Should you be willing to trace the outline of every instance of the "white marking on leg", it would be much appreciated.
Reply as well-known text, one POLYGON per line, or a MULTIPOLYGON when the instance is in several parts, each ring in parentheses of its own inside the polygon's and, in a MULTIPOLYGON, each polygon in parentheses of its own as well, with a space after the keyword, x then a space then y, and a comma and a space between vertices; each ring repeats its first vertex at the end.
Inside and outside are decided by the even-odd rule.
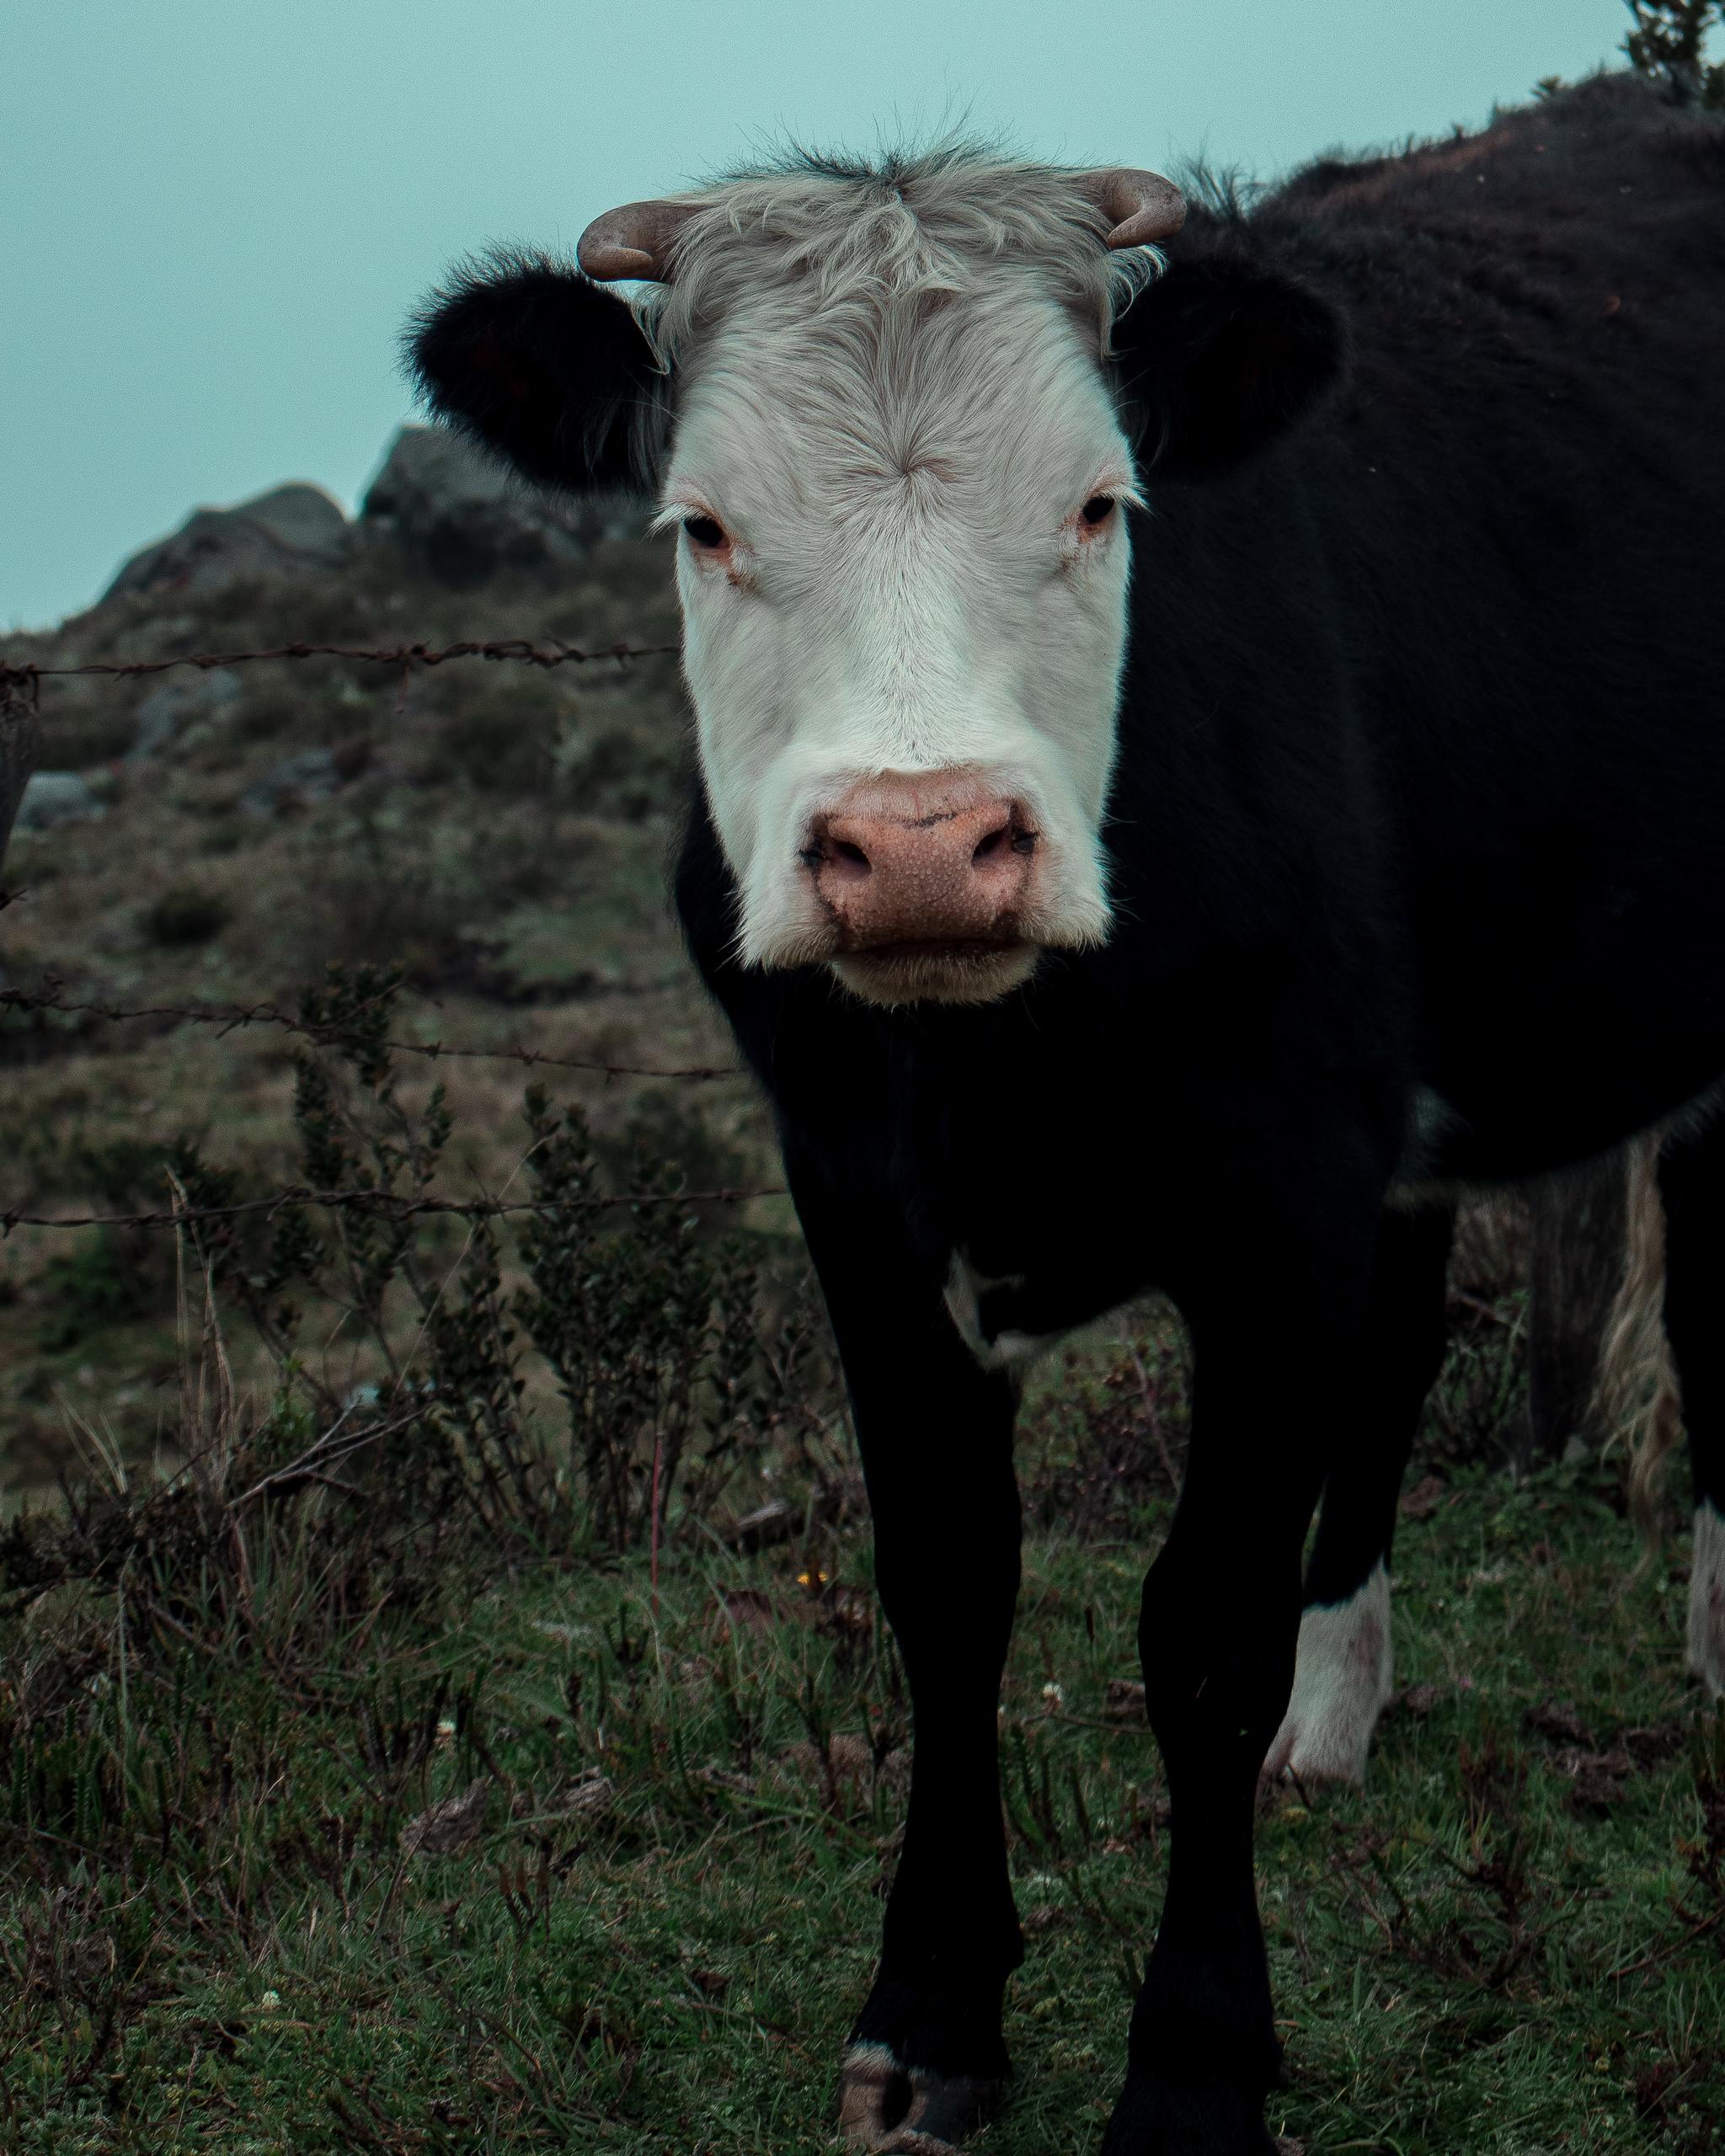
POLYGON ((1703 1501, 1696 1512, 1688 1613, 1687 1662, 1690 1673, 1703 1680, 1712 1698, 1725 1697, 1725 1516, 1709 1501, 1703 1501))
POLYGON ((962 1251, 953 1251, 945 1291, 945 1301, 949 1315, 970 1352, 983 1369, 991 1370, 1021 1367, 1058 1346, 1066 1336, 1063 1331, 1033 1336, 1007 1330, 990 1339, 981 1331, 980 1306, 982 1295, 995 1288, 1022 1286, 1023 1276, 987 1277, 976 1271, 962 1251))
POLYGON ((846 2144, 873 2150, 883 2147, 893 2130, 887 2123, 887 2110, 902 2108, 905 2073, 889 2046, 876 2041, 848 2044, 841 2061, 840 2128, 846 2144))
POLYGON ((1286 1716, 1264 1762, 1264 1775, 1362 1783, 1374 1727, 1394 1688, 1390 1579, 1381 1559, 1364 1583, 1345 1603, 1307 1608, 1300 1620, 1295 1684, 1286 1716))

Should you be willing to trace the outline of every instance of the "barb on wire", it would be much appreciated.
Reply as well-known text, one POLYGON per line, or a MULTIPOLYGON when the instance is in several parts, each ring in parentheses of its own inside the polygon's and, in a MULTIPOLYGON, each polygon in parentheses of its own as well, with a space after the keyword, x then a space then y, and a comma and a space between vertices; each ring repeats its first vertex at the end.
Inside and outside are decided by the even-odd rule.
POLYGON ((209 1206, 109 1214, 37 1215, 16 1209, 0 1211, 0 1241, 19 1227, 68 1229, 97 1226, 140 1229, 178 1226, 286 1211, 323 1209, 371 1211, 398 1220, 425 1214, 448 1214, 471 1219, 525 1214, 549 1214, 641 1206, 737 1203, 786 1194, 782 1187, 596 1194, 574 1198, 510 1201, 406 1197, 375 1188, 318 1190, 293 1186, 267 1197, 209 1206))
POLYGON ((137 677, 184 666, 207 670, 264 660, 300 660, 319 656, 409 670, 415 666, 434 667, 457 659, 477 658, 489 661, 523 663, 541 668, 676 654, 678 644, 633 645, 622 643, 588 649, 556 638, 542 644, 523 638, 462 641, 436 648, 422 641, 382 648, 297 642, 277 647, 221 653, 196 653, 126 661, 97 661, 67 666, 28 660, 0 663, 0 698, 21 691, 35 702, 43 678, 71 676, 137 677))
POLYGON ((512 1061, 528 1068, 547 1067, 616 1076, 709 1081, 742 1075, 737 1065, 670 1066, 608 1062, 599 1059, 566 1057, 518 1044, 494 1049, 462 1046, 441 1041, 426 1043, 393 1038, 378 1043, 353 1029, 314 1023, 269 1000, 256 1004, 129 1006, 65 999, 61 981, 51 974, 37 990, 0 990, 0 1010, 88 1017, 110 1022, 168 1020, 214 1027, 219 1035, 254 1025, 267 1025, 329 1047, 356 1043, 428 1059, 512 1061))

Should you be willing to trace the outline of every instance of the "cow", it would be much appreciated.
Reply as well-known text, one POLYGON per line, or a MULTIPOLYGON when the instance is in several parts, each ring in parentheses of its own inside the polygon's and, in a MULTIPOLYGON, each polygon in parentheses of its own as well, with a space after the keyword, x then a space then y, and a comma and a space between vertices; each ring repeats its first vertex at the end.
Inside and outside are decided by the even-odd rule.
POLYGON ((647 483, 675 546, 697 764, 674 889, 690 951, 766 1096, 843 1365, 873 1517, 878 1587, 912 1694, 915 1768, 877 1973, 840 2063, 843 2130, 862 2148, 938 2150, 986 2118, 1007 2075, 1002 1995, 1022 1954, 997 1790, 997 1700, 1020 1572, 1013 1416, 1028 1359, 1152 1286, 1181 1310, 1196 1358, 1190 1459, 1170 1530, 1144 1582, 1138 1640, 1172 1807, 1166 1904, 1134 2013, 1107 2156, 1264 2156, 1264 2102, 1281 2066, 1252 1868, 1260 1775, 1359 1778, 1391 1678, 1389 1557, 1399 1481, 1445 1342, 1445 1269, 1456 1193, 1535 1177, 1662 1131, 1668 1325, 1690 1430, 1698 1512, 1690 1655, 1708 1685, 1725 1679, 1725 1125, 1706 1112, 1725 1073, 1725 127, 1613 74, 1403 154, 1317 163, 1248 204, 1130 168, 1071 172, 953 145, 871 163, 798 155, 595 221, 570 264, 519 250, 468 261, 415 318, 410 361, 430 406, 537 482, 573 490, 647 483))

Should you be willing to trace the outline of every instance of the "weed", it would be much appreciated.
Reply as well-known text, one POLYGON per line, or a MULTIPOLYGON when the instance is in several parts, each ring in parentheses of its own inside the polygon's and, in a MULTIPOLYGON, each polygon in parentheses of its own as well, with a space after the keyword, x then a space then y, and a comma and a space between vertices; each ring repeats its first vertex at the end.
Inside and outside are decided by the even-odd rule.
POLYGON ((179 948, 206 943, 220 934, 230 918, 229 906, 220 895, 198 884, 176 883, 158 894, 146 908, 141 918, 141 930, 149 941, 165 948, 179 948))
POLYGON ((77 1347, 88 1334, 127 1321, 148 1311, 156 1300, 152 1283, 126 1262, 117 1237, 113 1230, 96 1230, 74 1250, 50 1257, 42 1271, 41 1289, 49 1314, 38 1335, 41 1347, 52 1353, 77 1347))

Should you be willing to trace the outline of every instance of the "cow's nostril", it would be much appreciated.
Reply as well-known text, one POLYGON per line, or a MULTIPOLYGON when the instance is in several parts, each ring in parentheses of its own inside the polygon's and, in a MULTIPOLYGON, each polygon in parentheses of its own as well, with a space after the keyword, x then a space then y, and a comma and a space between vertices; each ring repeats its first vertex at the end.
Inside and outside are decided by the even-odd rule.
POLYGON ((1022 857, 1028 856, 1033 850, 1038 835, 1018 827, 1014 821, 1008 821, 987 834, 975 847, 971 857, 972 867, 979 867, 996 859, 1007 849, 1022 857))
POLYGON ((832 842, 835 857, 865 872, 870 870, 871 865, 868 857, 862 848, 851 841, 836 841, 832 842))

